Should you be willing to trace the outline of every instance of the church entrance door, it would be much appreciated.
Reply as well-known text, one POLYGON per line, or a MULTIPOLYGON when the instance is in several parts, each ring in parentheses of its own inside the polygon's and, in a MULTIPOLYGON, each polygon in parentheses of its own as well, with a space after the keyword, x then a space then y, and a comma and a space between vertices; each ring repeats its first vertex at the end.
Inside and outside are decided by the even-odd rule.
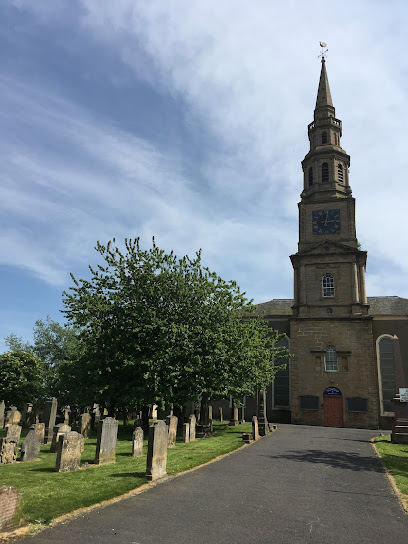
POLYGON ((333 427, 344 427, 343 410, 343 403, 342 394, 340 390, 333 387, 329 387, 324 391, 323 398, 324 426, 333 427))

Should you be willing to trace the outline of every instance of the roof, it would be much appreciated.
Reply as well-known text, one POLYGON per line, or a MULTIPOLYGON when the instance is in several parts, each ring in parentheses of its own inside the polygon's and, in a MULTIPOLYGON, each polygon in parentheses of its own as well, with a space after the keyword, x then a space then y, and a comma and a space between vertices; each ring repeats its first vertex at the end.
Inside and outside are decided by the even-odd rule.
MULTIPOLYGON (((367 301, 370 306, 369 311, 369 315, 373 316, 384 315, 404 315, 408 316, 408 299, 396 296, 384 296, 380 297, 368 297, 367 301)), ((292 316, 292 311, 293 299, 274 299, 269 301, 257 304, 255 314, 258 315, 262 314, 280 316, 292 316)))

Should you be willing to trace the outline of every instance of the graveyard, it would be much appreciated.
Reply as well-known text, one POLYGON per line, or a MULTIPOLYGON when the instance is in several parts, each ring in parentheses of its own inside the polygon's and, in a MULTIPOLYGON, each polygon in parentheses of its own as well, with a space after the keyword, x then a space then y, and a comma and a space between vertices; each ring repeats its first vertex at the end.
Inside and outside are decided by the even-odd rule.
MULTIPOLYGON (((101 453, 97 451, 97 430, 90 431, 89 438, 83 439, 83 450, 80 454, 80 462, 75 471, 71 469, 65 472, 57 472, 59 454, 53 446, 53 442, 41 445, 37 459, 27 462, 17 461, 0 466, 2 485, 15 487, 23 498, 21 517, 21 525, 31 525, 33 529, 50 523, 55 519, 80 509, 95 505, 133 491, 146 484, 152 479, 147 472, 147 454, 148 446, 147 433, 144 433, 143 444, 141 454, 132 450, 134 427, 132 422, 125 426, 119 423, 114 458, 100 465, 101 453)), ((213 421, 213 436, 203 439, 197 439, 191 442, 184 442, 183 432, 180 428, 172 445, 167 450, 167 466, 165 471, 169 477, 206 463, 243 446, 242 435, 252 431, 251 423, 245 423, 238 426, 231 426, 226 422, 213 421)), ((23 428, 19 441, 21 445, 29 431, 23 428)), ((1 429, 0 440, 5 436, 5 429, 1 429)), ((167 426, 162 422, 164 426, 167 440, 167 426)), ((76 433, 71 430, 66 436, 76 433)), ((61 445, 64 440, 59 438, 61 445)))

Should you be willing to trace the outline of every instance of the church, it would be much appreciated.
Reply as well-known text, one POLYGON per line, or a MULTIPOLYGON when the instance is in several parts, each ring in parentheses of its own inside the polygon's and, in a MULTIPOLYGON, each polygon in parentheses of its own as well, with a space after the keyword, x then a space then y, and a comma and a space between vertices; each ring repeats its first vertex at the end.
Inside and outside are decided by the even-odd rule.
POLYGON ((405 374, 408 378, 408 300, 397 296, 367 297, 365 279, 367 252, 361 248, 356 235, 355 204, 349 178, 350 157, 341 146, 342 122, 336 117, 330 90, 324 54, 313 121, 308 125, 309 150, 302 162, 303 176, 303 188, 298 205, 299 213, 299 239, 297 252, 290 256, 294 274, 294 298, 273 300, 257 305, 257 314, 264 316, 270 326, 286 336, 283 341, 291 354, 285 371, 279 371, 267 394, 268 421, 340 427, 379 428, 390 428, 394 417, 392 401, 395 393, 393 336, 398 337, 405 374))

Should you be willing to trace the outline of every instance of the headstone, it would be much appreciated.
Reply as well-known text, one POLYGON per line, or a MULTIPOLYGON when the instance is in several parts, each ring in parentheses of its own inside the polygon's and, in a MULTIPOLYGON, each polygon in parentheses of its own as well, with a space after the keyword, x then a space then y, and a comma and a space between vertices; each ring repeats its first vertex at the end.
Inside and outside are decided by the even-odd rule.
POLYGON ((71 411, 70 408, 65 407, 63 411, 64 423, 65 425, 69 425, 69 420, 71 411))
POLYGON ((151 408, 151 419, 157 419, 158 413, 158 407, 155 403, 151 408))
POLYGON ((115 418, 107 417, 104 419, 99 421, 98 428, 98 433, 96 451, 95 464, 103 464, 114 463, 118 428, 118 422, 115 418))
POLYGON ((21 426, 13 424, 13 425, 8 426, 6 429, 5 437, 18 443, 20 439, 22 428, 21 426))
POLYGON ((98 404, 94 404, 92 409, 91 416, 91 430, 94 430, 95 426, 97 426, 101 417, 99 406, 98 404))
POLYGON ((23 428, 29 428, 33 422, 31 421, 33 412, 32 413, 33 408, 33 404, 31 403, 25 403, 24 406, 21 418, 21 424, 23 428))
POLYGON ((16 462, 18 449, 18 443, 11 439, 5 437, 5 438, 0 439, 0 465, 6 464, 10 464, 16 462))
POLYGON ((20 422, 21 418, 21 414, 17 409, 17 407, 13 406, 11 406, 9 411, 7 411, 5 421, 5 427, 6 427, 10 425, 18 425, 20 422))
POLYGON ((168 447, 172 448, 175 447, 176 441, 177 430, 178 418, 175 416, 171 415, 167 417, 169 431, 168 429, 168 447))
POLYGON ((254 440, 258 440, 260 438, 258 426, 258 421, 257 416, 253 416, 252 421, 252 432, 253 438, 254 440))
POLYGON ((87 412, 81 414, 80 419, 80 432, 86 440, 87 439, 88 439, 90 435, 91 427, 91 415, 87 412))
POLYGON ((45 424, 43 423, 36 423, 29 428, 32 429, 33 429, 37 435, 40 442, 40 444, 44 444, 45 428, 45 424))
POLYGON ((251 443, 253 439, 251 433, 243 433, 242 436, 242 441, 247 444, 251 443))
POLYGON ((191 414, 189 418, 189 442, 191 442, 195 441, 196 437, 196 418, 194 414, 191 414))
POLYGON ((44 442, 45 444, 49 443, 52 439, 53 428, 55 425, 57 410, 57 404, 58 406, 57 400, 54 396, 45 402, 41 420, 45 425, 45 431, 44 442))
POLYGON ((22 497, 18 492, 16 488, 8 486, 0 486, 0 532, 10 531, 16 528, 20 523, 23 501, 22 497))
POLYGON ((31 428, 21 444, 21 452, 20 461, 24 462, 27 461, 31 461, 37 459, 40 449, 40 442, 37 434, 34 429, 31 428))
POLYGON ((1 430, 4 426, 5 410, 5 402, 6 401, 2 400, 0 402, 0 428, 1 430))
POLYGON ((219 421, 222 422, 223 422, 223 410, 221 406, 219 409, 219 421))
POLYGON ((133 430, 132 447, 132 456, 135 457, 139 457, 143 455, 143 440, 144 438, 143 429, 140 425, 140 427, 136 427, 134 431, 133 430))
POLYGON ((74 431, 72 431, 60 436, 57 449, 56 468, 56 472, 65 472, 77 470, 80 466, 81 455, 83 448, 84 439, 82 435, 74 431))
POLYGON ((258 424, 259 432, 260 436, 264 436, 270 432, 269 424, 267 420, 266 395, 266 390, 264 389, 259 390, 258 403, 258 424))
POLYGON ((233 404, 231 410, 231 418, 229 424, 229 426, 236 426, 239 424, 238 417, 238 407, 233 404))
POLYGON ((190 442, 190 424, 188 423, 184 423, 183 426, 183 442, 186 443, 190 442))
POLYGON ((238 414, 239 423, 241 424, 245 423, 245 406, 243 405, 239 407, 239 416, 238 414))
POLYGON ((50 450, 50 452, 55 453, 57 450, 57 446, 59 442, 59 437, 63 434, 67 433, 71 431, 71 427, 62 423, 61 423, 53 427, 53 435, 50 450))
POLYGON ((146 478, 153 481, 166 476, 168 434, 167 427, 164 421, 159 420, 149 427, 147 463, 146 468, 146 478))

